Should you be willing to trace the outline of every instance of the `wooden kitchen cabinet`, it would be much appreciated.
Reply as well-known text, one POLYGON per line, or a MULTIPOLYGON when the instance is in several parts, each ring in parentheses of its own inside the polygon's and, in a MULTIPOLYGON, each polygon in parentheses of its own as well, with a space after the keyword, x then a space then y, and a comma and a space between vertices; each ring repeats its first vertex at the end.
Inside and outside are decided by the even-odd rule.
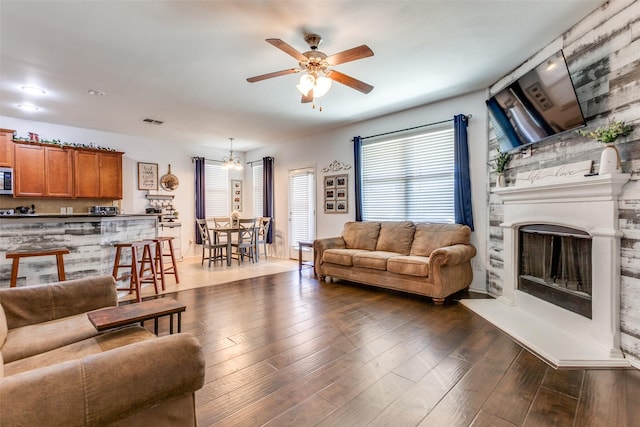
POLYGON ((100 198, 117 199, 122 199, 122 153, 99 153, 100 161, 100 198))
POLYGON ((74 179, 73 150, 65 148, 44 146, 45 154, 44 158, 45 174, 45 196, 50 197, 55 197, 72 198, 74 195, 74 179))
POLYGON ((75 155, 75 196, 79 198, 97 198, 118 199, 122 198, 122 152, 106 152, 83 150, 76 150, 75 155))
POLYGON ((14 192, 14 197, 54 197, 73 198, 73 161, 72 150, 54 146, 46 146, 35 144, 12 143, 15 157, 14 178, 15 187, 14 192))
POLYGON ((45 197, 45 154, 44 147, 40 145, 24 144, 14 143, 14 197, 45 197))
POLYGON ((13 137, 14 130, 6 129, 0 129, 0 167, 14 167, 14 148, 12 139, 13 137))

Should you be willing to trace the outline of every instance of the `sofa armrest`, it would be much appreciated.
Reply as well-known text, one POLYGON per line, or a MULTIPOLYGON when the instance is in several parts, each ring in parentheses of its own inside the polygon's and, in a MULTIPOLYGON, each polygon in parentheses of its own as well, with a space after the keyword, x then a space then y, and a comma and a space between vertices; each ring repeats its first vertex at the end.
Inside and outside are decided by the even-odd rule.
POLYGON ((319 268, 321 264, 323 257, 323 252, 328 249, 332 249, 337 248, 343 249, 346 247, 346 243, 342 237, 334 237, 328 238, 318 239, 314 240, 313 248, 314 250, 314 271, 316 275, 320 275, 319 268))
POLYGON ((78 314, 101 308, 117 305, 117 298, 116 283, 112 276, 98 276, 86 278, 31 286, 0 289, 0 303, 6 315, 8 329, 45 322, 78 314))
POLYGON ((202 349, 197 339, 188 334, 175 334, 133 344, 83 358, 18 374, 0 379, 0 425, 59 425, 70 426, 109 425, 167 400, 191 394, 204 385, 205 365, 202 349))
POLYGON ((439 248, 433 251, 429 256, 430 264, 434 267, 457 265, 468 261, 476 255, 476 248, 470 244, 457 244, 455 245, 439 248))

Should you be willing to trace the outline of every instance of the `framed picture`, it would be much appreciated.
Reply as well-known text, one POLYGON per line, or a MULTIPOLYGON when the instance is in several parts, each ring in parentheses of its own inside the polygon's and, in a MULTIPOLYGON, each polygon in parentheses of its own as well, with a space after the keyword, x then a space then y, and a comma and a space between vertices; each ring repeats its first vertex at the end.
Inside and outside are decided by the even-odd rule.
POLYGON ((325 189, 325 199, 328 200, 332 200, 336 198, 335 193, 336 195, 336 190, 334 189, 325 189))
POLYGON ((150 163, 138 162, 138 190, 158 190, 158 163, 150 163))
POLYGON ((325 201, 324 205, 324 209, 325 213, 335 213, 336 209, 335 208, 335 204, 336 202, 332 200, 333 201, 325 201))
POLYGON ((328 176, 324 178, 324 213, 348 213, 348 174, 343 174, 339 175, 328 176))
POLYGON ((335 177, 333 176, 328 176, 330 177, 325 177, 324 185, 325 189, 330 188, 334 188, 335 186, 335 177))
POLYGON ((231 180, 231 193, 232 209, 235 211, 242 212, 242 180, 231 180))

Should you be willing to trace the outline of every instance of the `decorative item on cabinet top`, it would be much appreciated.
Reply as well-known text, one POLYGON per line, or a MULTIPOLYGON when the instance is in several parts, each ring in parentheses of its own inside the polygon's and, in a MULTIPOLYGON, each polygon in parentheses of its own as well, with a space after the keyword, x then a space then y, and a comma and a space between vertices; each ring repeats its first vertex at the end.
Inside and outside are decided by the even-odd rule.
POLYGON ((66 148, 77 148, 97 150, 103 151, 118 152, 115 149, 94 144, 95 143, 75 143, 59 140, 61 139, 47 139, 37 133, 29 132, 29 137, 18 137, 15 133, 12 139, 14 142, 25 143, 30 143, 44 145, 51 145, 66 148))

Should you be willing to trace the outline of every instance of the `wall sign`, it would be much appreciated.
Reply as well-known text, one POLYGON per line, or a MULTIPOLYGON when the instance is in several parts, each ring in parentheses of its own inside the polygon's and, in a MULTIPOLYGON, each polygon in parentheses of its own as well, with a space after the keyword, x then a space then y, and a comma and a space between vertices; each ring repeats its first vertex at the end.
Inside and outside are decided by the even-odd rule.
POLYGON ((138 162, 138 190, 158 190, 158 163, 148 163, 138 162))
POLYGON ((348 213, 348 177, 347 173, 342 175, 324 176, 324 213, 348 213))

